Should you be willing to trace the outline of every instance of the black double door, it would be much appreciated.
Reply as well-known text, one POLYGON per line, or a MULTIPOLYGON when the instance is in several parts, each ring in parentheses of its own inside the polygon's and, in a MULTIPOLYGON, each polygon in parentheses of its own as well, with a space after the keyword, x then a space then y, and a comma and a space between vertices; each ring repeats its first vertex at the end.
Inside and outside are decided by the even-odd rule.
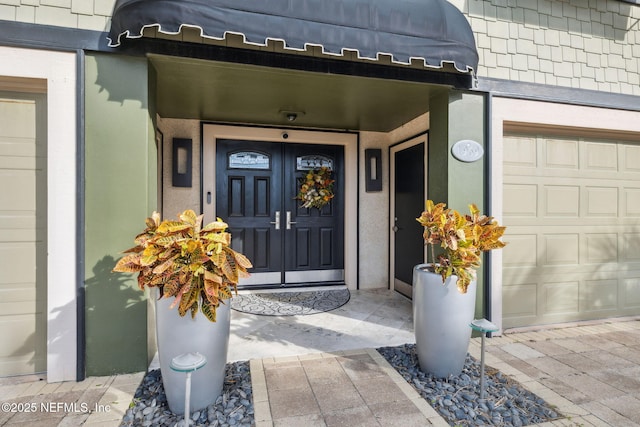
POLYGON ((343 146, 232 140, 216 140, 216 215, 228 223, 234 249, 243 253, 252 261, 251 277, 240 282, 243 287, 259 287, 285 285, 301 285, 344 281, 344 150, 343 146), (300 186, 300 179, 312 169, 318 169, 323 166, 331 168, 335 198, 321 209, 301 207, 302 202, 296 199, 300 186))

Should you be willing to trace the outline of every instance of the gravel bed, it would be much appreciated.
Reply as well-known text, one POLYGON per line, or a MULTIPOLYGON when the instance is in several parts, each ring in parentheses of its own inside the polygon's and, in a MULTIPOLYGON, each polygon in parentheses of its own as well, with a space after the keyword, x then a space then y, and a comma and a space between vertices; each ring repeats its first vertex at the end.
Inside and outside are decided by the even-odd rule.
MULTIPOLYGON (((222 393, 215 403, 200 411, 191 412, 191 426, 207 426, 224 427, 228 426, 243 427, 249 427, 255 424, 250 370, 248 361, 227 363, 225 381, 222 393)), ((146 374, 136 392, 130 407, 124 415, 121 426, 175 426, 184 427, 184 415, 175 415, 169 410, 162 382, 160 370, 156 369, 146 374)))
POLYGON ((518 382, 496 370, 485 365, 485 398, 480 400, 480 362, 467 354, 464 369, 460 375, 442 379, 436 378, 420 370, 415 344, 406 344, 395 347, 384 347, 377 350, 420 394, 450 425, 461 426, 483 426, 487 425, 506 426, 524 426, 558 419, 561 415, 541 398, 521 386, 518 382))
MULTIPOLYGON (((480 400, 480 362, 468 355, 462 373, 458 376, 440 379, 424 373, 419 368, 415 344, 406 344, 401 346, 377 348, 378 352, 408 381, 433 408, 453 426, 524 426, 551 421, 562 417, 559 413, 542 399, 524 388, 513 379, 490 367, 485 366, 485 398, 480 400)), ((192 426, 239 427, 249 427, 255 424, 250 370, 248 361, 227 364, 225 382, 222 394, 213 405, 191 414, 192 426)), ((136 392, 130 407, 124 415, 121 426, 175 426, 184 427, 184 416, 171 413, 166 401, 160 370, 153 370, 146 374, 136 392)))

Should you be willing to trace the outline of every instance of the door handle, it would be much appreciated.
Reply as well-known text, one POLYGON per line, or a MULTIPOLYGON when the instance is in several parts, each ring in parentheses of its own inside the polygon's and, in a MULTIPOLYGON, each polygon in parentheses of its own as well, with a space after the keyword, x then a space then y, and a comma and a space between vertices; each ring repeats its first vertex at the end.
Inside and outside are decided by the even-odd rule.
POLYGON ((296 222, 292 222, 291 219, 291 211, 287 211, 286 214, 286 228, 287 230, 291 229, 291 225, 294 224, 298 223, 296 222))
POLYGON ((269 223, 275 225, 275 229, 278 230, 280 229, 280 211, 276 211, 275 214, 275 220, 269 223))

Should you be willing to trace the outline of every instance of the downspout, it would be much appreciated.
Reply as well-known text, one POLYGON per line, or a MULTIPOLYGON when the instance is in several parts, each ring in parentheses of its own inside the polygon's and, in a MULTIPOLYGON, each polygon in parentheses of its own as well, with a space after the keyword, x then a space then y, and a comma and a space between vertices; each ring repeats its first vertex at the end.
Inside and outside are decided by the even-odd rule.
MULTIPOLYGON (((485 182, 485 211, 488 216, 492 216, 492 124, 492 92, 487 92, 485 99, 485 182)), ((491 282, 492 272, 491 251, 485 252, 484 273, 484 295, 483 306, 484 316, 487 320, 492 321, 492 287, 491 282)))
POLYGON ((76 358, 76 381, 83 381, 85 377, 85 351, 86 347, 85 326, 85 240, 84 232, 85 228, 85 127, 85 105, 84 101, 85 95, 85 78, 84 74, 85 64, 85 58, 84 51, 80 49, 76 52, 76 82, 77 87, 76 94, 76 192, 76 279, 77 286, 76 297, 76 329, 77 333, 76 358))
MULTIPOLYGON (((357 166, 356 193, 356 215, 357 219, 356 224, 356 267, 356 290, 360 290, 360 219, 361 221, 360 212, 360 162, 360 130, 357 134, 357 166)), ((345 169, 345 176, 346 174, 346 167, 345 169)))

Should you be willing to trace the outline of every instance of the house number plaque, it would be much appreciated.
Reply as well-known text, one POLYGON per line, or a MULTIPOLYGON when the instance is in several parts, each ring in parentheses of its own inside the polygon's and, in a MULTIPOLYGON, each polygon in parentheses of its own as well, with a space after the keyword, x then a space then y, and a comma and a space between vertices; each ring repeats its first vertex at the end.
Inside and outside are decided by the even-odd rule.
POLYGON ((453 145, 451 149, 452 155, 458 160, 464 162, 474 162, 482 158, 484 151, 483 147, 477 142, 472 140, 460 140, 453 145))

